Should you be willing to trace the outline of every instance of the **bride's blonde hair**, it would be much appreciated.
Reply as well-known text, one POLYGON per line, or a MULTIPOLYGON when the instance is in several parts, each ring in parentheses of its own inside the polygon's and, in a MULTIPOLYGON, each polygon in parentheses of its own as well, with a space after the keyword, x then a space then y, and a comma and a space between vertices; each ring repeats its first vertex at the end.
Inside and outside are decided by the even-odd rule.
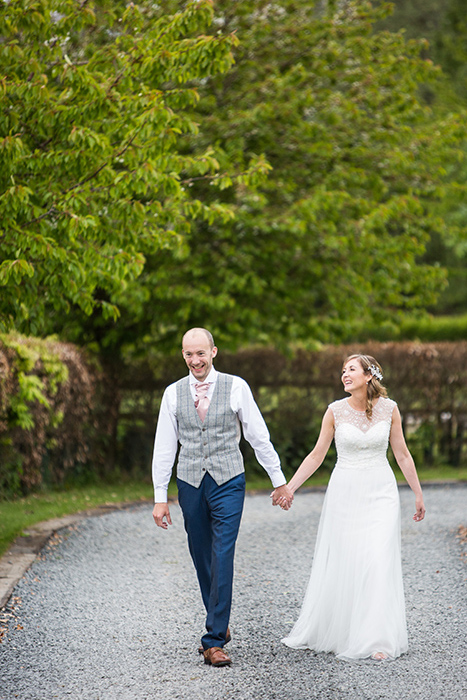
POLYGON ((370 421, 371 420, 374 400, 379 397, 387 397, 387 390, 382 384, 383 374, 382 369, 378 362, 371 356, 360 354, 354 354, 346 358, 343 364, 343 367, 350 361, 354 359, 358 360, 364 371, 366 373, 370 374, 370 379, 367 385, 366 407, 365 409, 366 415, 370 421))

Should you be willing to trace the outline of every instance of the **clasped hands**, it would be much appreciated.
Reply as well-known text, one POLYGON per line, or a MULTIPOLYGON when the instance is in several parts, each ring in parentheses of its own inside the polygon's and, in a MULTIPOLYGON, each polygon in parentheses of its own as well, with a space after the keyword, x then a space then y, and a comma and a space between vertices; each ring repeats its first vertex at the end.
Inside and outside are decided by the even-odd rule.
POLYGON ((273 490, 270 496, 272 500, 272 505, 275 506, 279 505, 283 510, 288 510, 291 506, 294 498, 293 493, 289 487, 285 484, 273 490))

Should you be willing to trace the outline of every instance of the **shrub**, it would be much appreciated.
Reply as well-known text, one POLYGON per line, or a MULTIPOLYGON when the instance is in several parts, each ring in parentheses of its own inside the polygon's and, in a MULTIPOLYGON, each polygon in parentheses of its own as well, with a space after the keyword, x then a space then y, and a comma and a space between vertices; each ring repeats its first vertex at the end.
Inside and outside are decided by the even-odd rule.
POLYGON ((63 484, 75 470, 91 464, 93 469, 103 461, 99 449, 101 421, 96 407, 102 375, 99 367, 74 346, 51 339, 43 340, 13 334, 0 336, 0 496, 25 494, 40 487, 45 480, 48 484, 63 484))
MULTIPOLYGON (((365 343, 326 347, 316 352, 298 350, 288 358, 271 348, 253 348, 233 354, 220 352, 216 360, 218 370, 243 376, 251 386, 269 428, 272 440, 281 457, 285 472, 290 476, 313 446, 319 433, 322 416, 329 402, 345 396, 340 379, 342 362, 350 354, 357 352, 373 355, 382 365, 389 394, 399 405, 409 446, 418 464, 425 467, 446 464, 458 466, 467 464, 467 341, 431 343, 401 342, 382 343, 372 341, 365 343)), ((184 374, 186 369, 181 358, 164 358, 164 377, 155 374, 149 366, 131 367, 131 374, 121 376, 124 418, 120 423, 120 444, 126 446, 127 468, 149 474, 157 411, 164 387, 184 374), (138 428, 138 455, 130 449, 136 424, 138 428), (130 427, 133 435, 130 440, 130 427)), ((248 445, 242 444, 248 474, 264 474, 248 445)), ((330 470, 334 462, 334 453, 331 449, 324 466, 330 470)))

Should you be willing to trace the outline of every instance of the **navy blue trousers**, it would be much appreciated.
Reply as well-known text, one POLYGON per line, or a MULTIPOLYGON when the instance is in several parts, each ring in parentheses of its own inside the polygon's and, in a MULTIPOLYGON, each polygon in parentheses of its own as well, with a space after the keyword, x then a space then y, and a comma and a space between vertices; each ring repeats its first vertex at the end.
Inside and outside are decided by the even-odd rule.
POLYGON ((202 644, 205 649, 224 646, 230 615, 232 595, 235 547, 243 509, 245 493, 245 475, 241 474, 219 486, 207 472, 200 486, 196 488, 177 478, 179 502, 183 514, 189 549, 196 571, 204 605, 207 611, 206 624, 206 633, 202 638, 202 644))

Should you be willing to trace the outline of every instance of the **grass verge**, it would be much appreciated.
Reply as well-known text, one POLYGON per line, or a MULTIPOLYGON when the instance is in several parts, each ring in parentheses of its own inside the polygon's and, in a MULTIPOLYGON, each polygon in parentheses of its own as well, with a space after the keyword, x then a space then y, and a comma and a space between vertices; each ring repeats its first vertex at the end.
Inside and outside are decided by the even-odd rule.
MULTIPOLYGON (((50 491, 10 501, 0 501, 0 556, 6 551, 12 542, 28 528, 39 522, 72 514, 103 505, 149 501, 154 498, 151 484, 138 481, 126 481, 120 483, 95 485, 61 491, 50 491)), ((419 470, 419 475, 422 482, 454 480, 467 480, 467 469, 444 467, 439 469, 419 470)), ((272 490, 269 479, 249 479, 246 486, 249 491, 267 491, 272 490)), ((329 472, 318 472, 306 482, 305 487, 325 486, 329 479, 329 472)), ((169 488, 169 496, 176 496, 176 486, 172 483, 169 488)), ((399 482, 404 482, 403 476, 396 469, 396 477, 399 482)))
POLYGON ((22 534, 26 529, 39 522, 72 514, 99 506, 151 500, 153 496, 152 485, 138 481, 130 481, 117 484, 100 484, 60 491, 51 490, 43 493, 33 494, 26 497, 9 501, 0 501, 0 556, 6 551, 15 538, 22 534))

